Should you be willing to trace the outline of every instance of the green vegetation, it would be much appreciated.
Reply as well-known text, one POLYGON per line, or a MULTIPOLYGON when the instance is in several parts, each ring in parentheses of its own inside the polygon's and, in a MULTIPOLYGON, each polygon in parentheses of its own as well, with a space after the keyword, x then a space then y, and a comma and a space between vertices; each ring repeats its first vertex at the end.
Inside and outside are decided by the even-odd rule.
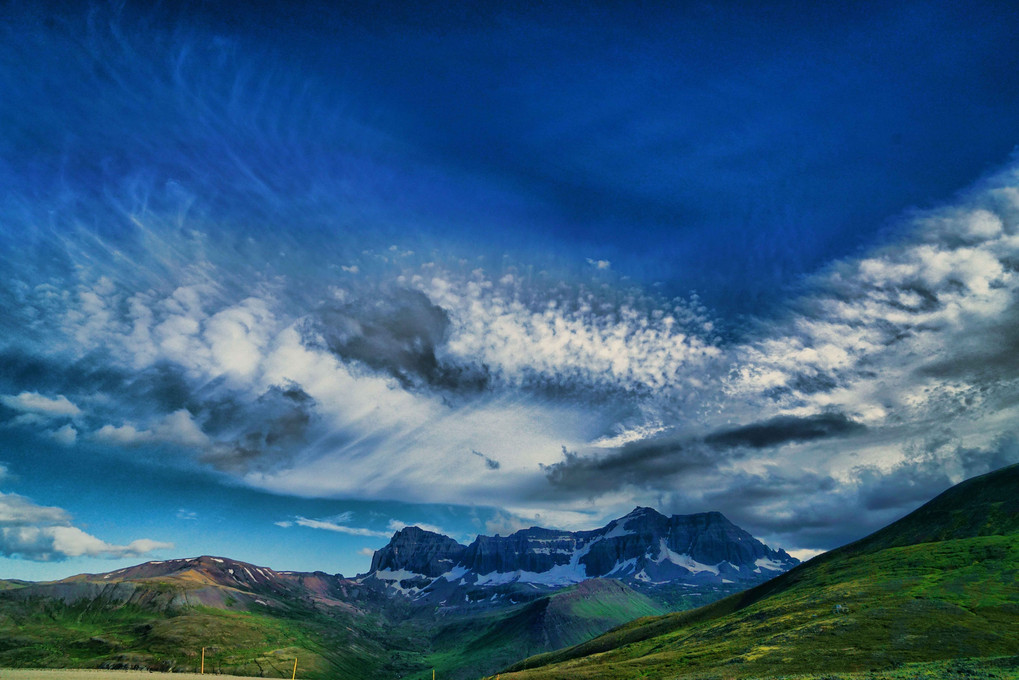
POLYGON ((387 613, 318 606, 296 597, 281 599, 264 596, 271 605, 254 604, 253 596, 228 588, 213 588, 177 578, 137 580, 119 592, 126 600, 97 596, 84 581, 41 590, 26 597, 0 596, 0 667, 148 669, 166 671, 198 671, 202 646, 206 648, 205 672, 288 678, 296 655, 302 678, 430 678, 435 667, 443 678, 473 678, 531 654, 581 642, 638 616, 663 613, 660 606, 615 580, 594 580, 523 605, 489 610, 482 614, 432 614, 394 603, 387 613), (179 604, 184 590, 194 599, 214 600, 218 606, 179 604))
MULTIPOLYGON (((379 620, 366 616, 352 626, 353 615, 327 615, 309 607, 266 607, 261 611, 239 611, 201 606, 187 606, 166 610, 136 604, 85 598, 69 604, 53 597, 34 596, 27 598, 6 598, 0 601, 0 667, 96 668, 198 671, 201 661, 201 649, 205 647, 205 668, 207 672, 289 678, 296 655, 303 677, 356 677, 386 663, 385 646, 377 640, 383 636, 379 620)), ((149 584, 156 592, 173 588, 170 583, 149 584)))
POLYGON ((526 659, 501 677, 537 679, 723 677, 768 677, 806 674, 890 671, 906 663, 1013 654, 1019 645, 1019 467, 1015 466, 960 484, 906 518, 867 538, 815 559, 757 587, 696 610, 632 622, 582 645, 526 659))
MULTIPOLYGON (((661 606, 620 582, 609 579, 593 579, 523 605, 492 611, 482 616, 458 617, 438 623, 439 628, 431 643, 432 653, 424 657, 425 669, 435 668, 443 679, 458 680, 478 677, 481 673, 492 672, 527 655, 586 641, 613 627, 637 617, 664 613, 661 606)), ((409 677, 422 679, 432 677, 428 670, 409 677)))

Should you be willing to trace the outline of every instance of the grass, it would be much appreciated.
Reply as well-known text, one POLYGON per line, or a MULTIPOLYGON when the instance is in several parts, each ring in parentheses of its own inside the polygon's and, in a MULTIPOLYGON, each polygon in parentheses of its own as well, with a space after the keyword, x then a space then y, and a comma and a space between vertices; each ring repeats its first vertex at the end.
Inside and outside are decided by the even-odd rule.
MULTIPOLYGON (((144 678, 150 679, 164 674, 147 671, 111 670, 89 669, 6 669, 0 668, 0 678, 7 680, 140 680, 144 678)), ((196 673, 173 673, 167 674, 167 680, 210 680, 209 675, 203 675, 196 673)), ((242 676, 217 675, 216 678, 226 680, 242 676)))
POLYGON ((1007 654, 1019 649, 1019 545, 1014 535, 977 537, 897 547, 826 561, 797 570, 749 592, 735 595, 698 610, 634 622, 580 646, 532 658, 514 667, 518 672, 502 678, 599 678, 627 680, 644 672, 648 678, 695 677, 722 667, 726 678, 808 674, 819 669, 835 674, 890 669, 906 663, 965 657, 981 657, 1007 654))
POLYGON ((423 669, 404 677, 417 680, 430 680, 432 667, 442 679, 457 680, 474 679, 483 673, 496 670, 528 654, 585 641, 617 625, 642 615, 659 614, 664 610, 655 602, 617 581, 596 578, 531 602, 506 609, 494 610, 483 615, 456 617, 437 624, 441 628, 431 636, 431 652, 422 657, 423 669))

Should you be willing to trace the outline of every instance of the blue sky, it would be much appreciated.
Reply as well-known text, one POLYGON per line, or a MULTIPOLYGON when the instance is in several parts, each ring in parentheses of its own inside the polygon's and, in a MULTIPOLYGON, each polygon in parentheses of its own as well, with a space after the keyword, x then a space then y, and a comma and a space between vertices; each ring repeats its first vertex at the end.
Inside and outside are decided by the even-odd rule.
POLYGON ((1019 84, 1016 12, 1000 3, 870 3, 846 7, 813 3, 679 3, 443 4, 423 9, 367 3, 313 4, 203 2, 154 10, 139 3, 29 3, 0 12, 0 234, 0 577, 43 579, 167 557, 215 553, 279 568, 357 573, 397 527, 417 522, 461 539, 533 525, 589 529, 642 504, 670 513, 718 510, 767 542, 805 556, 862 536, 963 478, 1019 460, 1015 429, 1019 84))

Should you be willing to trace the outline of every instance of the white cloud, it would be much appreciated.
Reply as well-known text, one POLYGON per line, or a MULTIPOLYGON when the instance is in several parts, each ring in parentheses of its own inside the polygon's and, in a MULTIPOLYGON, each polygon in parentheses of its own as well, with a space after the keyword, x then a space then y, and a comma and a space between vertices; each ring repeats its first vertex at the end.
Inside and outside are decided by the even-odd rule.
POLYGON ((297 517, 294 521, 295 525, 316 529, 320 529, 349 535, 360 536, 389 537, 387 533, 364 528, 346 526, 335 521, 313 519, 301 517, 297 517))
POLYGON ((210 446, 212 442, 202 431, 189 412, 184 408, 167 415, 155 423, 151 429, 140 429, 130 423, 119 426, 108 424, 101 427, 92 435, 96 440, 116 445, 130 447, 156 443, 165 443, 199 449, 210 446))
POLYGON ((67 424, 62 427, 50 433, 52 439, 65 446, 71 446, 77 441, 77 431, 71 424, 67 424))
POLYGON ((74 418, 82 414, 81 410, 63 395, 58 395, 54 398, 50 398, 35 392, 23 392, 17 395, 0 395, 0 401, 8 407, 21 412, 48 418, 74 418))
POLYGON ((813 549, 800 549, 787 551, 790 555, 801 561, 806 561, 826 552, 825 550, 813 549))
POLYGON ((92 435, 100 441, 123 446, 134 446, 150 442, 154 439, 151 432, 140 430, 129 424, 118 426, 108 424, 103 426, 92 435))
POLYGON ((420 289, 451 316, 452 329, 443 351, 458 363, 486 365, 497 378, 516 386, 537 379, 559 384, 580 380, 582 385, 605 385, 631 390, 682 392, 713 369, 711 364, 723 354, 708 336, 711 324, 695 306, 679 304, 670 309, 663 309, 650 300, 627 298, 620 299, 587 290, 530 290, 513 280, 492 281, 476 270, 469 278, 446 272, 410 277, 408 283, 420 289))
POLYGON ((357 554, 369 557, 373 557, 376 551, 374 549, 367 547, 361 547, 357 552, 357 554))
POLYGON ((41 506, 22 496, 0 493, 0 555, 38 561, 52 561, 81 556, 111 558, 135 557, 154 551, 174 548, 173 544, 145 539, 138 539, 126 545, 111 544, 72 526, 69 514, 62 508, 41 506))

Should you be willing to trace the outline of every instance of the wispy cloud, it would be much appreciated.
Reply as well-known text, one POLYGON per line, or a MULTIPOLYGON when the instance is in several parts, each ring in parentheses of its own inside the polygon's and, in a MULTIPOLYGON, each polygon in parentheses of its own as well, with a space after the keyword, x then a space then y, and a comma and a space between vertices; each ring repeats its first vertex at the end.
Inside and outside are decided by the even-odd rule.
MULTIPOLYGON (((355 536, 368 536, 388 538, 391 533, 359 527, 352 527, 335 520, 323 519, 313 519, 302 517, 296 517, 292 523, 296 525, 314 529, 318 529, 340 533, 355 536)), ((283 526, 282 522, 276 525, 283 526)))

